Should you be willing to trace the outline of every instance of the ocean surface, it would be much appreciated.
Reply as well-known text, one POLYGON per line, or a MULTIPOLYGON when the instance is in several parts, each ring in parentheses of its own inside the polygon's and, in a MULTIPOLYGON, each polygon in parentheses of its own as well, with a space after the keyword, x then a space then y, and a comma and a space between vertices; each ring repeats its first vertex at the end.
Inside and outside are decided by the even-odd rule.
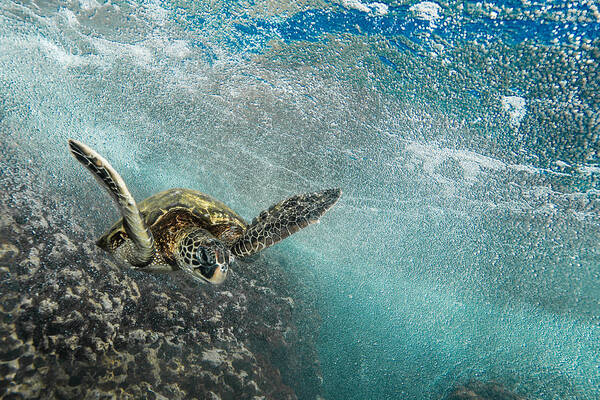
POLYGON ((320 222, 264 252, 283 261, 286 272, 306 286, 301 295, 315 306, 321 318, 317 345, 325 399, 440 399, 454 386, 474 380, 497 382, 530 399, 600 399, 600 4, 593 0, 391 1, 371 2, 358 0, 226 1, 0 0, 0 175, 0 191, 10 193, 7 176, 50 190, 62 205, 87 219, 100 235, 119 215, 108 197, 66 151, 67 137, 88 143, 112 162, 138 200, 170 187, 192 187, 222 200, 249 221, 268 205, 297 193, 341 186, 344 196, 320 222))

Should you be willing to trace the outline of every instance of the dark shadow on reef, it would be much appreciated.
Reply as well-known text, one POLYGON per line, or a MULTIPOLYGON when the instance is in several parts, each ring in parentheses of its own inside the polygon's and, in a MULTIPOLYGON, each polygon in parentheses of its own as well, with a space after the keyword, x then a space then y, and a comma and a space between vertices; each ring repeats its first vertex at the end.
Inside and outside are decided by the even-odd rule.
POLYGON ((446 398, 446 400, 526 400, 526 398, 518 395, 510 391, 501 384, 494 382, 487 382, 473 381, 463 385, 459 386, 452 391, 446 398))
POLYGON ((40 186, 9 181, 8 174, 2 178, 0 221, 0 398, 5 399, 275 399, 316 399, 321 392, 321 376, 315 348, 315 337, 306 332, 317 332, 319 323, 316 313, 298 299, 293 288, 296 284, 266 255, 259 256, 251 263, 238 262, 225 284, 215 287, 192 282, 183 274, 153 275, 117 267, 105 253, 94 246, 95 236, 102 233, 82 216, 76 215, 60 200, 34 189, 40 186))

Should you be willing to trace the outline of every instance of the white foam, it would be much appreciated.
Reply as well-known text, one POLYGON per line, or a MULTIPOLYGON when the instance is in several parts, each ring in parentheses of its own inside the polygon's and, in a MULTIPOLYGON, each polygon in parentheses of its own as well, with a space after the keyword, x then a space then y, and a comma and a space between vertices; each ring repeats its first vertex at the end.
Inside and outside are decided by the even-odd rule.
POLYGON ((343 0, 342 3, 344 7, 358 10, 367 13, 369 13, 371 10, 367 5, 363 3, 358 0, 343 0))
POLYGON ((79 5, 81 9, 81 10, 89 12, 95 9, 101 8, 103 6, 96 0, 79 0, 79 5))
MULTIPOLYGON (((3 38, 0 41, 0 48, 19 48, 23 50, 29 49, 33 52, 40 51, 49 58, 54 60, 64 67, 78 67, 90 65, 99 66, 106 66, 111 64, 115 59, 125 55, 130 56, 134 63, 147 68, 154 62, 153 48, 145 46, 125 44, 100 38, 91 38, 88 43, 94 47, 98 52, 98 54, 75 55, 71 53, 63 47, 45 38, 36 35, 22 38, 13 37, 3 38)), ((185 45, 178 43, 174 43, 172 48, 168 50, 180 56, 185 56, 185 45)))
POLYGON ((377 16, 382 16, 387 14, 389 10, 388 6, 386 4, 374 2, 369 4, 369 8, 370 6, 373 14, 377 16))
POLYGON ((373 15, 378 16, 382 16, 388 13, 389 7, 385 4, 376 2, 370 3, 363 3, 359 0, 342 0, 342 5, 347 8, 354 9, 373 15))
POLYGON ((415 18, 428 21, 433 24, 441 18, 440 12, 441 10, 441 6, 434 2, 429 1, 426 1, 415 4, 408 9, 414 14, 415 18))
POLYGON ((518 127, 526 114, 526 99, 522 97, 516 96, 501 96, 501 102, 503 110, 509 114, 510 121, 510 125, 514 127, 518 127))
MULTIPOLYGON (((423 170, 433 176, 436 169, 443 162, 450 159, 456 161, 463 169, 464 178, 468 182, 473 181, 480 173, 485 171, 494 172, 501 172, 507 170, 522 172, 533 175, 551 175, 568 177, 571 174, 554 171, 550 169, 538 168, 523 164, 509 164, 497 159, 482 155, 469 150, 460 150, 436 146, 413 141, 408 141, 404 151, 412 153, 422 164, 423 170)), ((600 173, 600 166, 588 166, 577 168, 584 173, 600 173)), ((562 163, 558 160, 557 164, 562 163)))
POLYGON ((62 15, 68 23, 70 27, 74 28, 80 25, 79 21, 76 16, 74 12, 66 8, 64 8, 59 11, 59 15, 62 15))
POLYGON ((600 166, 582 166, 584 167, 580 167, 579 169, 582 173, 590 175, 593 174, 600 174, 600 166))
POLYGON ((163 26, 165 25, 167 21, 169 16, 169 12, 161 6, 157 0, 153 0, 155 1, 151 1, 147 8, 148 16, 154 20, 158 25, 163 26))
POLYGON ((65 67, 75 67, 93 64, 96 64, 98 61, 96 57, 92 55, 87 56, 75 55, 68 52, 63 48, 44 38, 36 38, 38 41, 28 41, 26 47, 35 46, 39 46, 39 49, 46 54, 49 58, 53 59, 65 67))
POLYGON ((435 173, 436 168, 444 161, 448 159, 452 159, 459 163, 463 171, 463 176, 466 182, 472 183, 477 179, 482 169, 493 171, 502 171, 508 166, 503 162, 499 160, 484 156, 474 152, 466 150, 458 150, 447 148, 441 148, 423 144, 416 142, 411 142, 406 146, 406 150, 412 153, 423 162, 423 167, 424 171, 440 180, 449 181, 445 178, 442 178, 439 174, 435 173))
POLYGON ((130 55, 133 62, 142 67, 148 68, 153 62, 154 58, 153 53, 151 49, 142 45, 136 45, 126 44, 99 38, 94 38, 92 42, 96 49, 105 56, 115 56, 119 57, 125 55, 130 55))
MULTIPOLYGON (((480 199, 489 208, 501 207, 516 213, 535 213, 554 214, 565 210, 564 204, 574 205, 579 204, 577 199, 587 199, 590 194, 598 192, 593 190, 565 193, 553 190, 542 184, 524 184, 520 178, 514 176, 511 172, 522 172, 532 177, 541 175, 572 176, 568 174, 521 164, 511 164, 467 150, 455 150, 417 142, 408 141, 404 151, 411 154, 409 158, 415 167, 420 168, 428 179, 433 179, 438 186, 440 195, 448 198, 455 197, 462 197, 464 190, 481 182, 485 183, 499 179, 507 179, 509 185, 515 184, 521 188, 523 194, 514 198, 508 197, 487 202, 484 198, 480 199), (442 170, 444 163, 449 160, 461 166, 461 174, 455 177, 446 177, 442 170)), ((581 221, 597 219, 597 213, 569 205, 569 213, 581 221)), ((600 165, 591 165, 577 168, 582 174, 600 174, 600 165)), ((452 211, 446 208, 446 212, 452 211)))
POLYGON ((169 44, 165 45, 164 50, 167 55, 171 57, 182 59, 188 57, 191 53, 190 47, 188 45, 187 41, 183 40, 175 40, 169 44))

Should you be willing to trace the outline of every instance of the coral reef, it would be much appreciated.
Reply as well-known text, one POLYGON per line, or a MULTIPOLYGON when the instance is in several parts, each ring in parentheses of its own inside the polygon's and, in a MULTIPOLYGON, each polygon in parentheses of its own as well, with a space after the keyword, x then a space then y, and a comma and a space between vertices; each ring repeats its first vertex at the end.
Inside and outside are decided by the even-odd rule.
POLYGON ((313 338, 304 331, 317 331, 319 321, 309 307, 300 303, 293 289, 295 284, 269 256, 259 256, 250 262, 238 262, 225 284, 215 287, 190 281, 184 274, 153 275, 120 268, 111 261, 110 256, 94 246, 94 240, 100 233, 84 215, 76 215, 69 207, 23 183, 11 182, 0 194, 0 358, 0 399, 114 399, 276 399, 317 398, 320 393, 320 371, 313 338), (314 324, 313 329, 298 330, 300 324, 314 324))

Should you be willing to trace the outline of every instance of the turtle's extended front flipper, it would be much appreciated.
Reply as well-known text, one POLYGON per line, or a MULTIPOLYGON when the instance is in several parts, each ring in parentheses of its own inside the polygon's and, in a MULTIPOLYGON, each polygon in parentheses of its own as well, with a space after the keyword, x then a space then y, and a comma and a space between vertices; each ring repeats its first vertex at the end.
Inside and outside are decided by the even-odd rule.
POLYGON ((296 195, 274 205, 262 212, 254 219, 241 238, 236 241, 231 247, 232 253, 236 256, 247 256, 253 254, 282 240, 303 228, 318 221, 321 216, 335 204, 341 195, 341 189, 328 189, 318 192, 296 195))
POLYGON ((123 218, 123 225, 128 237, 132 242, 131 251, 127 251, 124 255, 131 264, 138 267, 142 267, 147 265, 152 261, 154 254, 154 241, 151 233, 146 226, 140 214, 134 198, 130 193, 121 177, 106 160, 92 149, 84 144, 72 139, 68 139, 69 148, 74 157, 89 170, 100 184, 106 189, 117 204, 123 218))

